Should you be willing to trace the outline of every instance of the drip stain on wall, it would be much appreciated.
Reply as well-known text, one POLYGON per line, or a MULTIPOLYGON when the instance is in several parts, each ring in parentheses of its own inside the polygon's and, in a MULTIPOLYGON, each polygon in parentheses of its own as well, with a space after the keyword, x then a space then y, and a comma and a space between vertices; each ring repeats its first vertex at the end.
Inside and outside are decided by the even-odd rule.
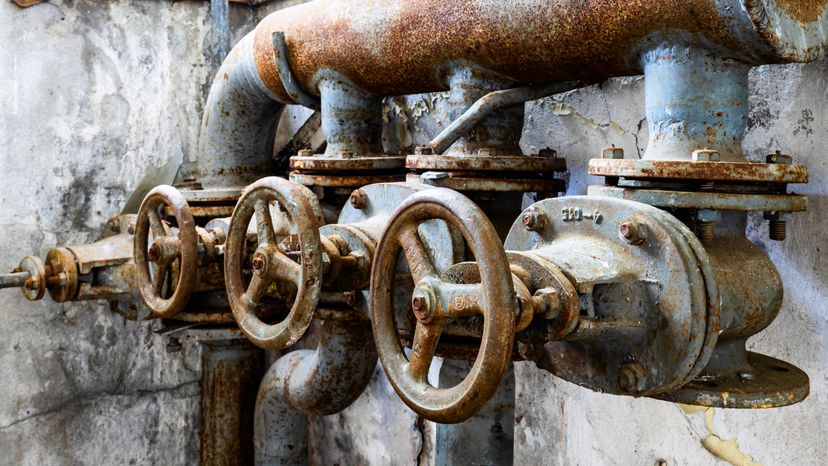
POLYGON ((714 422, 715 409, 708 407, 677 404, 682 411, 687 415, 691 415, 699 413, 704 413, 705 421, 705 425, 709 434, 701 441, 702 446, 714 456, 735 466, 763 466, 759 463, 755 462, 751 456, 741 451, 736 438, 724 439, 715 431, 714 422))

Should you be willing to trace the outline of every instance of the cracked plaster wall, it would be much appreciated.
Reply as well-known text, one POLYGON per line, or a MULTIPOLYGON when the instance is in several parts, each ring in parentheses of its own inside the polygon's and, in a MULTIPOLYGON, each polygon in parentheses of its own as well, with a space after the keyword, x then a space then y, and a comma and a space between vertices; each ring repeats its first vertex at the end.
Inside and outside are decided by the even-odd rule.
MULTIPOLYGON (((0 230, 7 246, 0 249, 0 264, 13 265, 23 254, 43 254, 51 245, 90 241, 101 223, 119 211, 148 165, 159 165, 175 155, 189 159, 195 149, 203 102, 224 45, 248 30, 266 12, 291 2, 282 2, 257 10, 231 6, 228 37, 213 29, 207 2, 106 2, 57 0, 24 10, 0 1, 0 68, 4 83, 0 91, 0 230)), ((562 381, 527 364, 517 364, 516 464, 726 464, 722 456, 736 463, 750 459, 763 465, 828 463, 828 411, 825 384, 828 368, 826 298, 828 283, 828 207, 826 182, 828 164, 822 152, 828 129, 828 60, 812 64, 760 68, 752 72, 752 112, 745 146, 752 160, 780 148, 811 168, 811 183, 795 190, 810 195, 810 212, 794 217, 786 243, 766 241, 767 227, 757 215, 750 224, 750 236, 767 250, 781 271, 786 291, 783 310, 773 326, 751 341, 752 348, 797 364, 812 376, 811 396, 803 403, 789 408, 763 411, 687 410, 669 403, 597 394, 562 381), (716 441, 734 440, 728 455, 715 448, 716 441)), ((2 464, 186 464, 196 463, 200 365, 199 348, 187 344, 181 353, 166 353, 166 341, 152 332, 152 323, 126 322, 100 304, 27 303, 17 291, 0 293, 0 447, 2 464)), ((585 175, 587 161, 610 142, 626 149, 628 158, 641 154, 647 139, 642 78, 618 78, 593 87, 528 104, 523 146, 527 152, 550 146, 567 158, 570 169, 568 194, 583 194, 595 179, 585 175)), ((366 393, 343 414, 312 420, 311 457, 316 464, 397 464, 432 463, 434 427, 421 422, 401 404, 378 368, 366 393)), ((395 99, 388 109, 387 147, 423 143, 445 123, 445 96, 439 94, 395 99)))

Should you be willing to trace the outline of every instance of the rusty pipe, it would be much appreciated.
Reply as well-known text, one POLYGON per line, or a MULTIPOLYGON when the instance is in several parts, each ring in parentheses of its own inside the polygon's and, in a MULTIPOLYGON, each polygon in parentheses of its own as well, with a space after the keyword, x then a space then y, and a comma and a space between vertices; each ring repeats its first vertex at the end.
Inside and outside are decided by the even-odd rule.
POLYGON ((828 32, 823 26, 828 19, 827 0, 561 0, 324 0, 316 0, 268 15, 254 31, 255 64, 266 87, 283 101, 292 102, 282 84, 273 53, 272 32, 284 32, 287 43, 288 60, 299 85, 309 93, 319 95, 318 85, 326 71, 335 71, 365 91, 382 96, 399 95, 447 90, 446 73, 458 65, 472 63, 521 84, 583 80, 592 81, 610 77, 642 73, 640 55, 663 43, 700 47, 752 65, 813 60, 827 48, 828 32))
POLYGON ((335 414, 349 406, 362 392, 369 382, 376 365, 377 357, 372 340, 370 324, 362 322, 322 321, 317 349, 294 351, 280 358, 267 372, 260 386, 255 409, 254 444, 257 465, 280 464, 305 464, 307 460, 307 425, 306 414, 323 415, 335 414))

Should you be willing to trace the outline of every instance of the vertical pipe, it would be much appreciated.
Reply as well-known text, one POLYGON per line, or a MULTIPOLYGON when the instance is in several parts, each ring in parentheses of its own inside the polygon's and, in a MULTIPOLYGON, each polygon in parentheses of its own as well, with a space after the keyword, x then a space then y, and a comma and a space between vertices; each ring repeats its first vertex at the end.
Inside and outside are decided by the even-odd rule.
POLYGON ((258 385, 263 372, 263 352, 245 340, 203 342, 200 438, 200 464, 211 466, 228 466, 238 464, 253 464, 253 415, 258 385))
MULTIPOLYGON (((494 396, 487 405, 471 418, 459 424, 436 424, 436 464, 446 466, 471 464, 500 466, 513 464, 515 391, 515 379, 511 365, 494 396)), ((444 359, 440 370, 439 386, 454 386, 464 379, 470 368, 469 362, 444 359)))
POLYGON ((661 46, 644 54, 642 59, 645 75, 646 112, 650 136, 644 159, 679 160, 691 160, 693 151, 708 148, 719 151, 722 161, 745 161, 742 140, 746 129, 748 113, 748 65, 720 57, 713 53, 699 48, 676 46, 661 46))

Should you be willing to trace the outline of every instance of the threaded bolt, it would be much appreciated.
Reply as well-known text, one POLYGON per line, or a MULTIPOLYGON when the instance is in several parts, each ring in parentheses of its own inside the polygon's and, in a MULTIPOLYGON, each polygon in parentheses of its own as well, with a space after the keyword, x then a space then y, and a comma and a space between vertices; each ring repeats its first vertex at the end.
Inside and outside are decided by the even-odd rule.
POLYGON ((787 233, 787 222, 783 220, 770 220, 769 225, 769 239, 776 241, 785 241, 787 233))
POLYGON ((715 222, 707 222, 697 221, 695 225, 695 232, 700 241, 705 242, 709 242, 714 239, 715 227, 715 222))
POLYGON ((646 238, 641 226, 631 221, 623 221, 619 226, 619 234, 628 244, 639 245, 646 243, 646 238))

